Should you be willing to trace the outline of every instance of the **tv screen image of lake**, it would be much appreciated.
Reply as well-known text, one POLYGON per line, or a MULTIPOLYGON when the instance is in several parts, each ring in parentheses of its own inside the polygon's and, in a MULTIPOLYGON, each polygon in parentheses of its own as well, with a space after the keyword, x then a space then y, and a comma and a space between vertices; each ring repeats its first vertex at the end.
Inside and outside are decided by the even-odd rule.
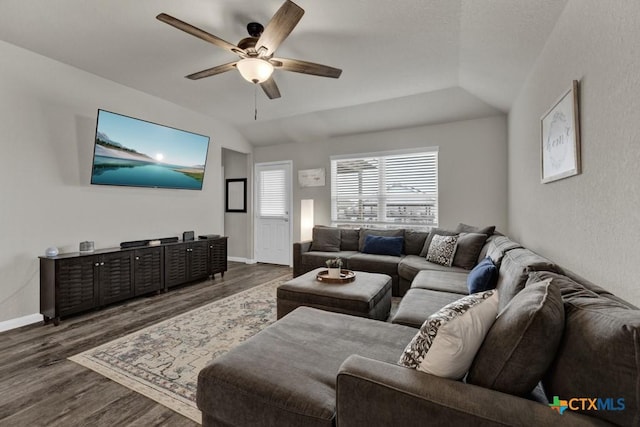
POLYGON ((156 187, 201 190, 203 183, 209 137, 189 133, 100 110, 95 146, 91 184, 156 187), (112 120, 118 125, 106 132, 108 125, 112 120), (125 123, 127 132, 123 130, 125 123))

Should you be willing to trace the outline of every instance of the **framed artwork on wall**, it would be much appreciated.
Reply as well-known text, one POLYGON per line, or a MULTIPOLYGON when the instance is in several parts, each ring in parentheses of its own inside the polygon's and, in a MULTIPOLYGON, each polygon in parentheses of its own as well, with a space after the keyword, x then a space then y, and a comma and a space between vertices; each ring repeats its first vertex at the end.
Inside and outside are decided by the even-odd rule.
POLYGON ((315 169, 298 170, 298 181, 300 187, 316 187, 325 186, 325 168, 318 168, 315 169))
POLYGON ((239 178, 237 179, 226 179, 225 212, 240 212, 247 213, 247 178, 239 178))
POLYGON ((547 183, 579 174, 580 170, 580 143, 578 97, 578 81, 574 80, 569 90, 565 92, 541 118, 541 183, 547 183))

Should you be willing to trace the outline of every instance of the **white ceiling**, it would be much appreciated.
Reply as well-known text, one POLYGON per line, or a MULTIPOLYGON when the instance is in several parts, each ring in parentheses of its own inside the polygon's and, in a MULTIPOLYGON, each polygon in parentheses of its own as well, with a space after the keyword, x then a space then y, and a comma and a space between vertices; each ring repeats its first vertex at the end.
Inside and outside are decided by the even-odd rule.
POLYGON ((306 12, 296 28, 277 50, 277 56, 300 59, 342 68, 342 76, 337 80, 275 70, 274 76, 283 98, 270 101, 258 87, 257 97, 258 120, 254 121, 254 86, 243 80, 235 70, 197 81, 185 79, 185 75, 237 59, 226 51, 180 31, 155 19, 160 12, 167 13, 235 44, 247 35, 245 25, 252 20, 266 24, 284 0, 0 0, 0 39, 111 80, 232 123, 254 146, 313 140, 327 137, 489 116, 507 111, 539 54, 565 5, 567 0, 374 0, 295 0, 306 12))

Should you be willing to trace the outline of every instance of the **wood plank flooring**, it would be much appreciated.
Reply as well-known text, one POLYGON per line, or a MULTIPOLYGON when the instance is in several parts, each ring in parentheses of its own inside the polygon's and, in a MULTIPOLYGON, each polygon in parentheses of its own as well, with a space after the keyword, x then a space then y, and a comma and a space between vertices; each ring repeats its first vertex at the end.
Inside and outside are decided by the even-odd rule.
POLYGON ((68 357, 195 308, 274 279, 291 272, 289 267, 264 264, 249 265, 229 262, 229 269, 224 276, 175 289, 163 294, 140 298, 100 310, 62 320, 59 326, 36 324, 0 333, 0 426, 65 426, 198 426, 194 422, 141 395, 67 359, 68 357))

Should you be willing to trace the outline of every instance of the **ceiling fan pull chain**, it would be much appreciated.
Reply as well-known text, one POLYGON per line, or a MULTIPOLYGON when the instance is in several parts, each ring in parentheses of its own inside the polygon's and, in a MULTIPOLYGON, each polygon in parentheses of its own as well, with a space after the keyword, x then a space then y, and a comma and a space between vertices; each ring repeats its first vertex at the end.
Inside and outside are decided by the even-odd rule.
POLYGON ((257 121, 257 84, 254 84, 254 121, 257 121))

